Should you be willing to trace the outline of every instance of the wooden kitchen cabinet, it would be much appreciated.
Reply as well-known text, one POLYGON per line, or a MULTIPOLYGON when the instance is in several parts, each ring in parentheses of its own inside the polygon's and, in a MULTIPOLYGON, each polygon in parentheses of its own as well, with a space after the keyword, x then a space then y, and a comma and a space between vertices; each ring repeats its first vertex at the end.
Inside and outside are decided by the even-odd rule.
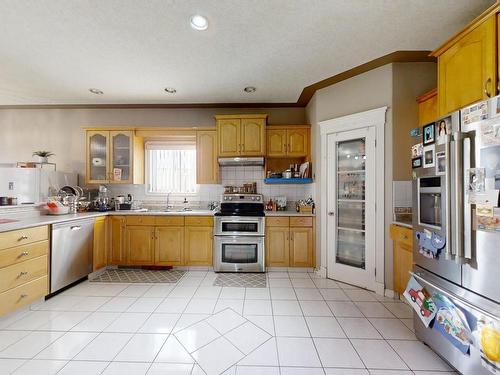
POLYGON ((401 226, 392 223, 390 231, 393 242, 393 265, 394 287, 394 291, 400 294, 404 292, 410 276, 409 273, 413 268, 413 233, 412 229, 401 226))
POLYGON ((184 229, 184 249, 185 265, 200 266, 212 266, 213 235, 213 226, 208 227, 206 226, 186 226, 184 229))
POLYGON ((266 146, 266 123, 267 115, 216 115, 216 119, 218 139, 218 157, 251 156, 265 156, 266 146))
POLYGON ((439 116, 443 115, 473 103, 497 95, 497 76, 498 72, 497 59, 497 14, 484 18, 480 18, 444 45, 431 54, 438 58, 438 88, 439 116))
POLYGON ((261 118, 242 118, 241 121, 241 128, 240 132, 241 136, 241 156, 265 156, 266 138, 266 120, 261 118))
POLYGON ((314 255, 314 217, 292 217, 276 216, 266 218, 266 266, 271 267, 314 267, 315 258, 314 255))
POLYGON ((155 260, 155 227, 151 226, 129 226, 127 225, 125 233, 125 245, 127 257, 127 264, 132 265, 153 265, 155 260))
POLYGON ((184 255, 184 227, 174 226, 169 227, 156 227, 155 232, 155 265, 168 266, 179 266, 184 264, 183 253, 184 255))
POLYGON ((266 266, 271 267, 288 267, 290 263, 289 261, 290 255, 290 243, 289 241, 290 231, 288 227, 268 227, 266 230, 266 235, 265 242, 266 266))
POLYGON ((423 126, 432 122, 436 120, 439 116, 438 111, 438 103, 437 88, 432 90, 417 97, 418 110, 419 114, 419 126, 423 126))
POLYGON ((107 261, 108 257, 107 250, 107 217, 99 217, 95 219, 94 226, 93 251, 93 271, 97 271, 97 270, 107 266, 107 261))
POLYGON ((219 184, 219 167, 217 157, 217 130, 204 130, 202 131, 197 131, 196 136, 196 147, 197 167, 196 171, 197 175, 197 184, 219 184))
POLYGON ((133 129, 115 129, 111 130, 103 128, 86 128, 86 173, 85 180, 87 184, 102 184, 106 183, 121 184, 140 184, 144 183, 144 142, 142 138, 135 136, 133 129), (121 172, 115 176, 114 171, 121 172))
POLYGON ((267 156, 274 158, 297 158, 301 157, 305 158, 309 158, 310 150, 310 127, 307 125, 269 125, 267 128, 266 143, 267 141, 267 156))
POLYGON ((313 245, 313 231, 311 227, 291 227, 290 230, 290 267, 313 267, 313 253, 312 249, 313 245))
POLYGON ((41 226, 10 231, 0 233, 0 301, 2 301, 0 308, 0 316, 7 314, 27 305, 47 295, 49 286, 49 276, 48 272, 49 266, 49 226, 41 226))
POLYGON ((126 256, 124 248, 125 236, 126 220, 124 216, 109 216, 109 229, 110 233, 109 244, 109 248, 108 263, 114 265, 122 265, 126 264, 126 256))

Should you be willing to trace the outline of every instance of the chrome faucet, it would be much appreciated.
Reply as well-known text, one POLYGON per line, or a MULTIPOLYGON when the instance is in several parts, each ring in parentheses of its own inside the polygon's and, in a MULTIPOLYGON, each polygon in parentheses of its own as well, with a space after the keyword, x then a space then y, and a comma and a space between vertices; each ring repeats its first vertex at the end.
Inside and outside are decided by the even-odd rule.
POLYGON ((167 211, 173 208, 172 204, 171 206, 170 203, 170 198, 171 192, 168 192, 167 195, 166 209, 167 211))

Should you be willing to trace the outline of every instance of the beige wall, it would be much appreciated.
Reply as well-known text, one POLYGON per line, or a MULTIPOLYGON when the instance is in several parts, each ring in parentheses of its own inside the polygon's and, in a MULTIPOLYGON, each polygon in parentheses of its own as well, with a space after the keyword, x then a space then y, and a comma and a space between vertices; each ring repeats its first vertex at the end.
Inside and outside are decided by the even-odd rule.
POLYGON ((418 106, 416 101, 416 97, 436 87, 437 77, 437 72, 436 65, 431 63, 394 63, 393 68, 394 75, 393 82, 393 155, 398 155, 393 160, 393 180, 398 181, 411 180, 411 147, 414 143, 412 138, 409 134, 410 130, 418 126, 418 106))
POLYGON ((0 146, 0 163, 12 163, 32 160, 32 152, 36 150, 48 150, 57 154, 50 160, 56 163, 59 170, 76 172, 83 175, 85 168, 85 140, 82 126, 104 125, 151 126, 215 126, 214 114, 245 113, 265 113, 269 115, 268 123, 287 124, 299 124, 305 121, 305 108, 226 109, 129 109, 125 110, 115 109, 0 109, 0 125, 1 129, 0 146))
MULTIPOLYGON (((313 99, 306 108, 306 117, 308 122, 312 124, 312 131, 314 135, 314 166, 316 173, 316 198, 318 202, 318 214, 322 215, 321 210, 325 206, 320 200, 320 194, 319 190, 322 176, 318 173, 321 167, 321 146, 318 122, 385 106, 389 106, 386 117, 386 152, 386 177, 386 187, 392 186, 392 76, 392 65, 386 65, 328 87, 317 91, 313 99)), ((322 267, 327 267, 326 249, 321 249, 321 256, 317 255, 322 267)), ((386 192, 386 206, 388 200, 392 195, 392 189, 388 188, 386 192)), ((386 248, 386 264, 390 259, 392 263, 392 250, 389 254, 386 248)), ((386 281, 392 285, 392 267, 390 276, 386 272, 386 281)), ((321 233, 318 229, 317 236, 317 243, 320 244, 321 233)), ((386 209, 386 217, 392 209, 389 205, 386 209)))
MULTIPOLYGON (((321 148, 319 127, 318 122, 372 109, 387 106, 385 133, 385 205, 384 209, 385 225, 384 276, 386 288, 393 289, 393 257, 392 242, 389 236, 389 225, 393 219, 392 196, 393 166, 400 152, 406 152, 403 146, 396 145, 398 140, 393 138, 393 128, 398 127, 397 137, 407 129, 416 126, 415 113, 415 97, 421 92, 413 93, 425 87, 435 85, 435 63, 398 63, 384 66, 317 91, 313 98, 306 108, 306 121, 312 125, 314 160, 313 166, 316 173, 316 197, 319 216, 324 205, 320 200, 320 194, 319 190, 322 176, 318 173, 321 166, 321 148)), ((326 250, 318 247, 318 266, 327 267, 326 250)), ((410 164, 396 162, 399 170, 410 170, 410 164)), ((318 225, 317 238, 317 243, 320 244, 321 233, 318 225)))

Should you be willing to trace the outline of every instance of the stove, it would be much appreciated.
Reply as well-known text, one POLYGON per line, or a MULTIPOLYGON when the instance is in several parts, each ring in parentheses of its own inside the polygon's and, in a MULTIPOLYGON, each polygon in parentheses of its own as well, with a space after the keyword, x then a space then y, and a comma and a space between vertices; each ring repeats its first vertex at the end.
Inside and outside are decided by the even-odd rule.
POLYGON ((224 194, 221 199, 220 211, 215 213, 214 244, 214 259, 213 263, 215 272, 265 272, 265 220, 263 196, 259 194, 224 194))

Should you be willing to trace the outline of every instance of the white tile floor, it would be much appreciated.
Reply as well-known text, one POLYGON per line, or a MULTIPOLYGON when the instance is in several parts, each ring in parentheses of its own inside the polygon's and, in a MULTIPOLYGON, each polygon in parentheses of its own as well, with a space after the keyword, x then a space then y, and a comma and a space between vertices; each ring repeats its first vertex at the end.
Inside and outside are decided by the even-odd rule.
POLYGON ((213 287, 214 272, 190 271, 176 284, 109 284, 84 282, 25 312, 0 320, 0 374, 81 374, 132 375, 151 374, 188 375, 254 375, 386 375, 442 375, 454 373, 435 353, 418 341, 412 331, 412 313, 407 305, 342 283, 319 278, 313 274, 277 272, 268 273, 268 288, 245 288, 213 287))

